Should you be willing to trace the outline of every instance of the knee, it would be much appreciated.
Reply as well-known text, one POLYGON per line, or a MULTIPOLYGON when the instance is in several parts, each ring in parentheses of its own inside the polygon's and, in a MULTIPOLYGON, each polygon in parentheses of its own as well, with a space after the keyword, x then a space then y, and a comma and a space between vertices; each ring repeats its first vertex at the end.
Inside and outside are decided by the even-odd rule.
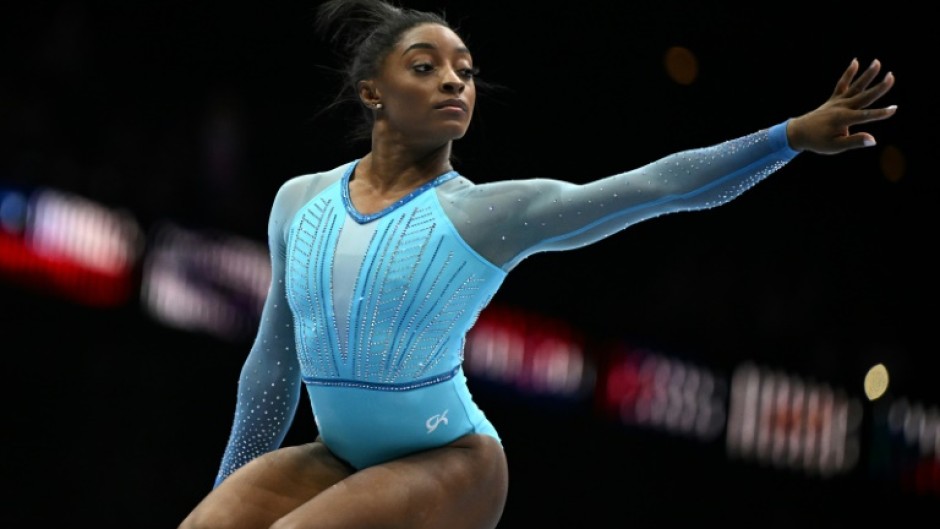
POLYGON ((197 508, 188 515, 178 527, 178 529, 232 529, 239 526, 232 519, 223 512, 211 513, 208 509, 202 508, 197 508))
POLYGON ((299 523, 293 516, 285 516, 271 524, 267 529, 300 529, 304 527, 308 528, 311 526, 309 521, 303 524, 299 523))
POLYGON ((207 527, 207 526, 204 522, 199 519, 201 518, 195 511, 191 513, 179 524, 177 529, 203 529, 207 527))

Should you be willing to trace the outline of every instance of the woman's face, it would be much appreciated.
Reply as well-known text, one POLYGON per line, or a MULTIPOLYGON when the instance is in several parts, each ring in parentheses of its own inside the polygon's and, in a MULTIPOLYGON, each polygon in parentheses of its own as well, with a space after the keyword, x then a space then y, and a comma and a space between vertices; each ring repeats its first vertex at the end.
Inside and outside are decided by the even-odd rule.
POLYGON ((373 80, 374 97, 384 106, 377 116, 390 130, 419 141, 444 142, 461 138, 469 127, 475 103, 476 94, 472 56, 461 39, 451 29, 435 24, 423 24, 408 30, 384 60, 379 76, 373 80))

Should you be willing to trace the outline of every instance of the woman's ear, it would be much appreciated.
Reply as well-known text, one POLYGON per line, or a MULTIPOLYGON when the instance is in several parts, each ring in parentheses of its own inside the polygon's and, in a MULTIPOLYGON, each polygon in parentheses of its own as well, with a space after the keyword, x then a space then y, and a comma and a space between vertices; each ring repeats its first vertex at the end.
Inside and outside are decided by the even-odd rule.
POLYGON ((373 82, 371 81, 360 81, 358 85, 359 96, 362 103, 369 108, 375 108, 381 101, 380 96, 373 82))

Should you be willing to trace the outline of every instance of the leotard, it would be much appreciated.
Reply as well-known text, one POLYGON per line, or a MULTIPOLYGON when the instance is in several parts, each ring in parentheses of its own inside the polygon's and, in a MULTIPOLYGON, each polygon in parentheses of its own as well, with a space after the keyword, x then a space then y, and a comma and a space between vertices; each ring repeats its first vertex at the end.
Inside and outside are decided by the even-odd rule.
POLYGON ((441 446, 471 432, 499 437, 496 429, 473 401, 462 368, 464 340, 477 318, 493 297, 507 274, 527 257, 539 252, 570 250, 601 240, 638 222, 672 212, 707 209, 729 202, 789 162, 799 153, 788 146, 785 122, 717 145, 678 152, 631 171, 580 184, 550 179, 513 179, 477 185, 453 170, 437 177, 378 213, 360 214, 349 199, 348 184, 358 159, 327 171, 294 177, 281 186, 272 205, 268 231, 272 278, 258 331, 239 378, 234 422, 215 484, 250 460, 281 445, 291 425, 305 387, 320 436, 333 453, 359 469, 424 449, 441 446))

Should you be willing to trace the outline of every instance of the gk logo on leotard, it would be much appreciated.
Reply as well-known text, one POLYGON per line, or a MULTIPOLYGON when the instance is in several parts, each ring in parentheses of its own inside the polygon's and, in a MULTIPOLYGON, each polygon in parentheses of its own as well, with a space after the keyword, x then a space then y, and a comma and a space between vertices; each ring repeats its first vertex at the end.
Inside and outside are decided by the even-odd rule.
POLYGON ((448 410, 446 410, 440 414, 432 415, 426 422, 426 426, 429 434, 433 432, 441 423, 448 424, 448 420, 446 416, 448 410))

